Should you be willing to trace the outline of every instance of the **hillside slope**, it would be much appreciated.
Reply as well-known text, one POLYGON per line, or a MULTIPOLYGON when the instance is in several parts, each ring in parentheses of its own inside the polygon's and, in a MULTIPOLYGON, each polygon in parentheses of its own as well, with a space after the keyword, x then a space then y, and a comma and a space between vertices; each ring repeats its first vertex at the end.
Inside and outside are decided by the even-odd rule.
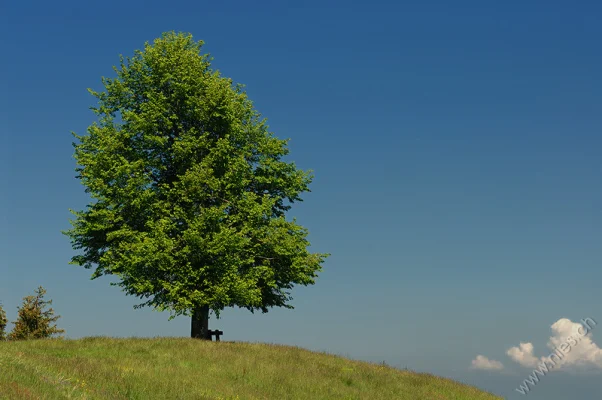
POLYGON ((121 339, 95 337, 76 340, 43 340, 20 342, 0 342, 0 399, 7 399, 207 399, 381 399, 436 400, 467 399, 482 400, 499 398, 468 386, 434 376, 399 370, 386 366, 355 361, 332 355, 287 346, 233 342, 207 342, 185 338, 121 339))

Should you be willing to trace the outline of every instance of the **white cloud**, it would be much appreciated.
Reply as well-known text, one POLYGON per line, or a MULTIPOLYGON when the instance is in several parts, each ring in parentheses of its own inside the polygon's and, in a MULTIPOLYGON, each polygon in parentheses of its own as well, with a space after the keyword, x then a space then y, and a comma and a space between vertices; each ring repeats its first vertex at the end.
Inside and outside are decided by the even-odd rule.
POLYGON ((522 343, 522 341, 518 347, 513 347, 508 350, 507 354, 511 359, 520 364, 527 367, 534 367, 538 364, 539 360, 533 354, 534 349, 532 343, 522 343))
POLYGON ((591 331, 597 323, 590 319, 586 319, 579 322, 573 322, 565 317, 555 322, 551 327, 553 334, 549 339, 547 345, 550 350, 547 356, 543 356, 538 359, 534 354, 534 349, 532 343, 520 343, 519 347, 513 347, 507 351, 507 355, 516 362, 524 366, 533 368, 537 367, 540 363, 545 362, 548 367, 553 367, 554 370, 567 367, 587 367, 602 368, 602 349, 591 339, 591 331))
POLYGON ((495 360, 491 360, 486 357, 482 355, 478 355, 472 362, 472 369, 491 370, 500 370, 504 368, 501 362, 495 360))

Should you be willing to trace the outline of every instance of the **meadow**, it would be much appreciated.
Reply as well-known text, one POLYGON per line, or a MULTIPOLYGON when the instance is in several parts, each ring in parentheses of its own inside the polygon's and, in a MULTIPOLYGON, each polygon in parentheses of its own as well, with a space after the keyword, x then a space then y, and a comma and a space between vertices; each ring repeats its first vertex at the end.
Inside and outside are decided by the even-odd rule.
POLYGON ((314 352, 296 347, 257 343, 205 341, 187 338, 129 338, 89 337, 81 339, 48 339, 0 342, 0 399, 183 399, 207 400, 228 399, 339 399, 478 400, 500 399, 500 398, 463 384, 427 374, 421 374, 384 365, 351 360, 330 354, 314 352))

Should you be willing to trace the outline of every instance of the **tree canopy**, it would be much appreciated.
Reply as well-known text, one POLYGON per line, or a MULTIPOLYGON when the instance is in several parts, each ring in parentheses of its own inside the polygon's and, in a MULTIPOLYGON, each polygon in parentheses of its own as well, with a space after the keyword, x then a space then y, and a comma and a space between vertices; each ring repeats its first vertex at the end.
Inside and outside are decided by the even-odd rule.
POLYGON ((92 109, 98 118, 82 136, 72 133, 79 142, 74 144, 79 179, 93 199, 84 211, 73 211, 72 229, 65 232, 71 239, 73 248, 82 252, 73 257, 71 263, 93 269, 92 279, 105 275, 114 275, 125 292, 146 300, 135 307, 151 306, 159 310, 171 310, 172 316, 193 314, 195 310, 210 309, 217 314, 226 307, 239 307, 266 312, 273 306, 292 308, 290 292, 294 285, 313 285, 327 255, 309 252, 308 231, 294 220, 287 220, 285 214, 308 188, 314 175, 281 158, 288 154, 287 142, 268 131, 266 120, 255 110, 242 87, 212 68, 210 55, 201 53, 203 41, 195 42, 190 34, 169 32, 134 53, 132 57, 121 57, 115 78, 102 78, 104 91, 89 90, 99 103, 92 109))

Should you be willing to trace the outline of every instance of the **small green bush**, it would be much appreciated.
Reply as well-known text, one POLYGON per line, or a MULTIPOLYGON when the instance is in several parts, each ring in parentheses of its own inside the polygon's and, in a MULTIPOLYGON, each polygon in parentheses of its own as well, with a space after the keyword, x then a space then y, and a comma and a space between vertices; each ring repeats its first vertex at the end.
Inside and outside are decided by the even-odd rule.
POLYGON ((17 340, 40 339, 49 338, 57 334, 64 333, 64 330, 58 328, 55 323, 61 316, 54 316, 54 311, 52 308, 46 309, 52 302, 52 300, 42 300, 47 291, 41 286, 35 290, 35 296, 26 296, 23 300, 23 304, 18 310, 18 316, 17 321, 13 322, 14 326, 13 330, 8 336, 8 340, 17 340))

